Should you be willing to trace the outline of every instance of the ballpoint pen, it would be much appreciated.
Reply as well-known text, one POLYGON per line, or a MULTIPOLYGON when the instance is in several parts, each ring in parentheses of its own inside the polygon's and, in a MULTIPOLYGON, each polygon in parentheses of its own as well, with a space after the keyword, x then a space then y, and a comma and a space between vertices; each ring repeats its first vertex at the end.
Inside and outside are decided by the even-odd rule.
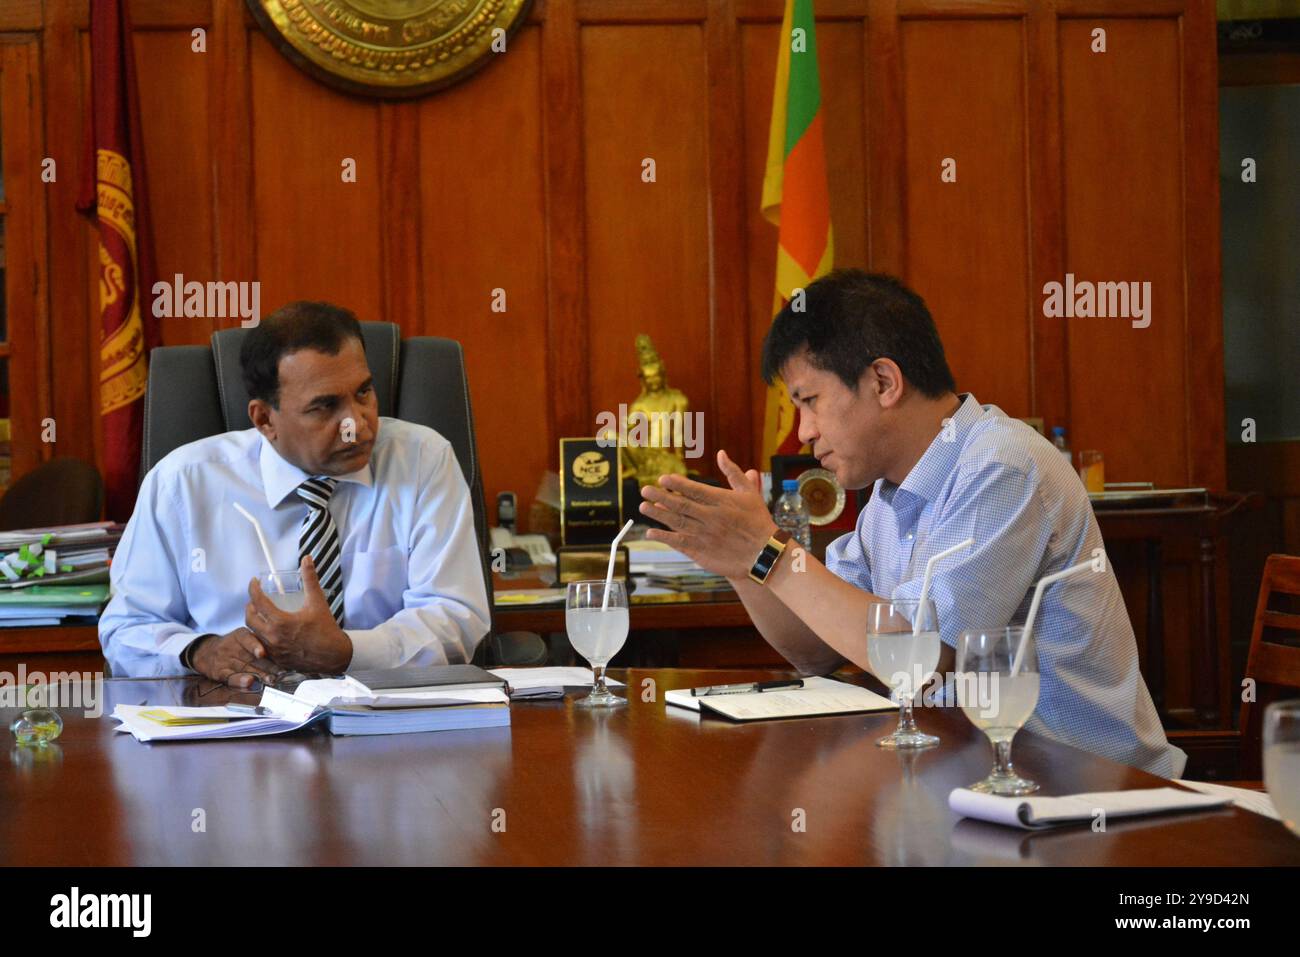
POLYGON ((260 716, 268 715, 272 713, 269 709, 261 705, 248 705, 231 703, 227 705, 227 709, 260 716))
POLYGON ((798 689, 804 687, 803 679, 785 679, 772 681, 708 686, 691 689, 692 696, 698 697, 727 694, 756 693, 767 691, 798 689))

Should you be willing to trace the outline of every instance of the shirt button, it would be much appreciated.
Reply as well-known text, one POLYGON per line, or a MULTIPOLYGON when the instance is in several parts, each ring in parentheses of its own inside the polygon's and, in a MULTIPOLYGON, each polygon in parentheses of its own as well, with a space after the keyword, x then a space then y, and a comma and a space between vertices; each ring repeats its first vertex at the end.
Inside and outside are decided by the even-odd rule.
POLYGON ((910 532, 905 536, 905 539, 909 541, 913 540, 914 536, 914 533, 910 532))

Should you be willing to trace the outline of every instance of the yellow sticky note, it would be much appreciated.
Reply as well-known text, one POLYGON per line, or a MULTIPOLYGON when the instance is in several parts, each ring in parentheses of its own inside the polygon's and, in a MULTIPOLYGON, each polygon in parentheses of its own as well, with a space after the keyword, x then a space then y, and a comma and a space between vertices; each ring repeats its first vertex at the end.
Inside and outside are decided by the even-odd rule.
POLYGON ((141 716, 157 723, 167 726, 182 726, 223 723, 230 719, 224 718, 197 718, 178 716, 163 709, 153 709, 140 712, 141 716))

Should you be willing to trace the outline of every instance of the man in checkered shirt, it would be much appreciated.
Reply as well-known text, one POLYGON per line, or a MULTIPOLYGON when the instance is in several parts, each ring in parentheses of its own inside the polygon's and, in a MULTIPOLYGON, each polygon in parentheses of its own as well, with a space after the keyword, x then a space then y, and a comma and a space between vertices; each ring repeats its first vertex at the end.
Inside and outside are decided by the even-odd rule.
MULTIPOLYGON (((749 574, 776 528, 761 494, 758 472, 744 472, 721 450, 717 461, 731 488, 717 489, 674 475, 643 491, 643 512, 669 527, 649 533, 730 580, 765 639, 804 674, 828 674, 861 651, 869 602, 918 598, 927 559, 970 537, 976 544, 938 563, 931 586, 943 647, 938 673, 952 673, 957 636, 965 629, 1023 624, 1038 579, 1100 555, 1104 545, 1084 487, 1067 459, 1034 429, 967 394, 958 394, 935 325, 922 299, 893 277, 842 269, 809 285, 800 311, 787 305, 775 319, 763 346, 762 373, 769 384, 780 376, 800 414, 798 437, 847 490, 874 486, 853 530, 828 546, 825 563, 787 547, 760 585, 749 574)), ((1034 627, 1041 683, 1038 705, 1026 729, 1170 779, 1181 775, 1187 756, 1168 742, 1140 672, 1135 638, 1116 579, 1107 561, 1100 570, 1070 577, 1047 588, 1034 627)))

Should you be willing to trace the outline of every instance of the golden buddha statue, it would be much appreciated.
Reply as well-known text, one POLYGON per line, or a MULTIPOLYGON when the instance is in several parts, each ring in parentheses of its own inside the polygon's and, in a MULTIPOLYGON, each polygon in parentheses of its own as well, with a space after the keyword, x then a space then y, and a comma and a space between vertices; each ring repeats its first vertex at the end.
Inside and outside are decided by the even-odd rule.
POLYGON ((663 363, 649 336, 643 333, 636 336, 635 343, 642 386, 641 392, 628 407, 625 452, 640 485, 655 484, 663 474, 687 474, 683 436, 688 427, 689 401, 683 392, 668 386, 663 363))

